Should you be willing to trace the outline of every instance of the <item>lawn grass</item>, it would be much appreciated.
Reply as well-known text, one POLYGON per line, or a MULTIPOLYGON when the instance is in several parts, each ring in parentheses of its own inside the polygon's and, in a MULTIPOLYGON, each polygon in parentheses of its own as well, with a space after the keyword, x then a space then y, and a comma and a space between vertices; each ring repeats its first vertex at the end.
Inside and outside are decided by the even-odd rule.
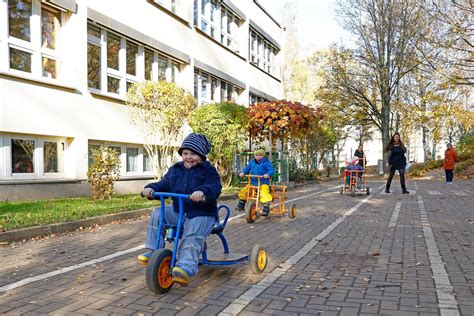
POLYGON ((110 200, 93 201, 89 197, 60 199, 39 201, 17 202, 0 202, 0 231, 5 230, 12 230, 20 228, 64 222, 88 218, 101 215, 116 213, 144 208, 149 208, 157 204, 157 201, 150 201, 135 195, 129 195, 115 196, 110 200))
MULTIPOLYGON (((150 201, 141 197, 136 194, 131 195, 115 195, 112 199, 93 201, 89 197, 60 199, 37 201, 15 202, 0 202, 0 231, 8 231, 21 228, 65 222, 88 218, 101 215, 117 213, 145 208, 156 207, 160 203, 157 201, 150 201)), ((230 187, 223 189, 222 195, 237 193, 238 187, 230 187)))

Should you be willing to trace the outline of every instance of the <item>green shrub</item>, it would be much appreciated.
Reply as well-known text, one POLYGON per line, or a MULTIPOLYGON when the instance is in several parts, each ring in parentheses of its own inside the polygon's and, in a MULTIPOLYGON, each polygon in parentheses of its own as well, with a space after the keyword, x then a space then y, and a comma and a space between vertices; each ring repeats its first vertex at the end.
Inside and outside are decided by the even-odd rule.
POLYGON ((235 156, 245 145, 248 135, 246 131, 248 130, 248 121, 246 107, 232 102, 215 103, 203 105, 195 109, 191 114, 189 120, 189 124, 193 130, 195 132, 204 134, 212 144, 212 149, 208 158, 216 167, 220 174, 224 185, 229 185, 232 181, 232 163, 235 156))
POLYGON ((474 152, 463 152, 459 154, 458 155, 459 162, 466 161, 472 159, 474 159, 474 152))
POLYGON ((472 165, 474 165, 474 158, 473 158, 457 163, 455 166, 455 172, 457 173, 461 172, 468 167, 472 165))
POLYGON ((119 178, 119 172, 120 162, 117 153, 114 149, 100 146, 100 149, 91 149, 91 156, 92 162, 87 173, 88 181, 91 185, 91 198, 94 200, 112 199, 113 189, 113 182, 119 178))
POLYGON ((458 147, 459 152, 466 153, 470 153, 474 154, 474 135, 464 136, 459 142, 458 147))
POLYGON ((424 171, 420 169, 415 169, 417 170, 412 170, 410 171, 410 175, 414 177, 422 177, 426 174, 425 173, 424 171))
POLYGON ((424 166, 425 170, 431 170, 436 169, 442 167, 443 163, 443 160, 441 159, 439 160, 431 160, 425 163, 424 166))
POLYGON ((410 168, 409 175, 415 177, 421 177, 425 175, 426 173, 425 164, 419 163, 413 163, 410 168))
POLYGON ((443 162, 442 158, 438 160, 432 160, 428 161, 425 163, 417 163, 413 164, 410 168, 409 175, 415 177, 420 177, 425 176, 428 171, 436 169, 442 167, 443 163, 443 162))

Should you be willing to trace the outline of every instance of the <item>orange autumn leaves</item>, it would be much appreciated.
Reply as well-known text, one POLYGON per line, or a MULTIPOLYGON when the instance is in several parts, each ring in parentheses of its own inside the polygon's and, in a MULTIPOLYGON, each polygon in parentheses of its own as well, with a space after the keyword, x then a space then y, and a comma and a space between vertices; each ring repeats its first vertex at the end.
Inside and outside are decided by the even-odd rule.
POLYGON ((250 125, 250 133, 252 137, 264 139, 269 132, 273 138, 281 139, 288 138, 304 138, 311 130, 319 128, 319 123, 323 116, 322 112, 318 109, 313 108, 302 104, 298 102, 293 102, 282 100, 276 100, 278 101, 263 102, 252 105, 248 108, 247 113, 250 125))

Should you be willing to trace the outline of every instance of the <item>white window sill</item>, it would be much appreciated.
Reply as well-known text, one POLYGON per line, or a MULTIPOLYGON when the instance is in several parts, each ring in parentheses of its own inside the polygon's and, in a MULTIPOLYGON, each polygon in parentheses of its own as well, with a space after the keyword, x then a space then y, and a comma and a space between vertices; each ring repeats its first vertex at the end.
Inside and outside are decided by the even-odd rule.
POLYGON ((115 101, 119 101, 122 103, 126 103, 127 99, 126 98, 119 95, 106 93, 101 92, 97 90, 88 89, 90 90, 88 91, 92 94, 91 95, 102 98, 110 99, 115 101))
POLYGON ((43 77, 44 78, 39 78, 32 75, 25 74, 21 74, 10 72, 0 71, 0 76, 10 77, 11 78, 15 78, 31 82, 60 88, 68 90, 77 91, 76 87, 62 83, 60 81, 43 77))
POLYGON ((61 183, 73 183, 80 182, 76 179, 62 178, 47 178, 43 177, 41 178, 8 178, 0 179, 0 185, 17 185, 22 184, 20 185, 27 184, 40 184, 61 183))

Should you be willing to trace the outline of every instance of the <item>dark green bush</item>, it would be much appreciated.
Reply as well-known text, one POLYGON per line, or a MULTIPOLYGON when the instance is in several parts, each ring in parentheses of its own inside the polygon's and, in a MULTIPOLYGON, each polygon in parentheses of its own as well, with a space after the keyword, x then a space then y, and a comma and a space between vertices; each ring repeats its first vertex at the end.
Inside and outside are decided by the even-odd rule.
POLYGON ((461 172, 469 166, 474 165, 474 158, 470 158, 472 159, 465 160, 460 162, 455 165, 455 172, 457 173, 461 172))

